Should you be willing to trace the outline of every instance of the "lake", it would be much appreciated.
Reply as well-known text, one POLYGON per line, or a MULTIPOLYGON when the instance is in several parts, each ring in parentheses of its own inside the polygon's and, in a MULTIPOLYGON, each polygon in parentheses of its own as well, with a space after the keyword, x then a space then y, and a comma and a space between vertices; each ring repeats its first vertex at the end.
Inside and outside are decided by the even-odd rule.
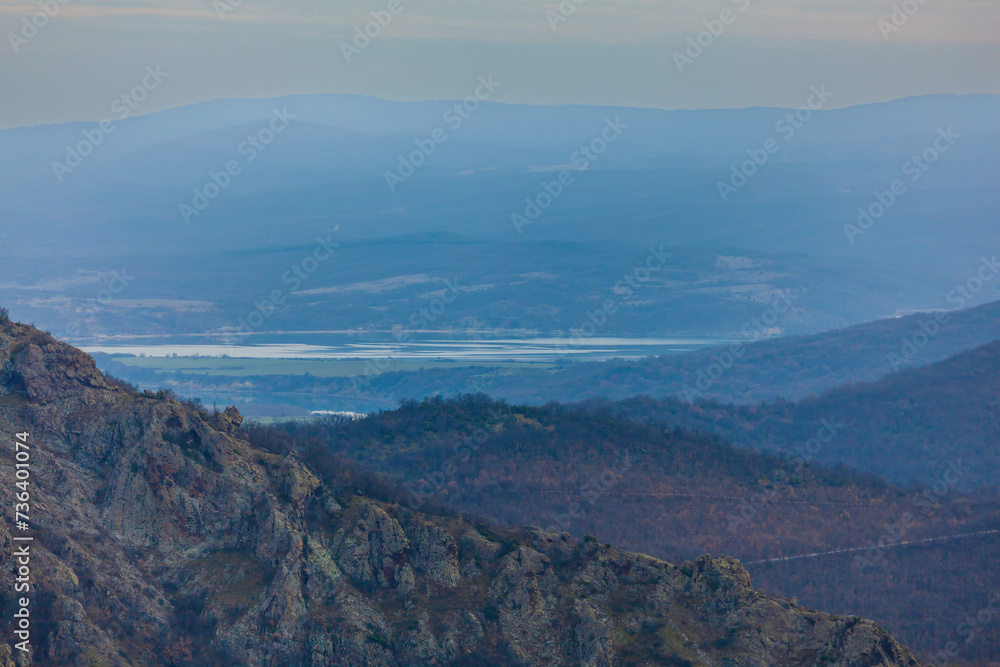
POLYGON ((85 352, 160 358, 171 357, 198 358, 337 360, 368 360, 391 359, 418 361, 446 361, 458 363, 479 364, 510 362, 528 362, 551 363, 559 360, 600 361, 616 358, 632 359, 694 350, 729 343, 727 338, 582 338, 549 337, 478 339, 412 338, 401 344, 354 335, 334 337, 325 336, 324 344, 301 342, 265 342, 250 345, 246 340, 232 344, 162 341, 138 344, 120 341, 82 346, 85 352))

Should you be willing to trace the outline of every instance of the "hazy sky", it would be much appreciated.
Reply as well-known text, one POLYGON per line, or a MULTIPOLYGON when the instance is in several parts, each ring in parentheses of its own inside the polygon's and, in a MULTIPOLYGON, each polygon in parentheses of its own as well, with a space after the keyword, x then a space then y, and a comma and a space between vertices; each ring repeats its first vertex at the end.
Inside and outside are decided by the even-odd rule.
POLYGON ((301 93, 357 93, 402 100, 457 98, 471 94, 478 76, 492 74, 505 84, 493 99, 501 102, 602 104, 670 108, 797 106, 804 102, 810 86, 824 84, 836 92, 835 107, 930 93, 1000 93, 1000 0, 833 0, 581 0, 579 5, 538 0, 181 0, 0 0, 0 127, 106 118, 115 99, 141 83, 149 65, 170 74, 146 96, 136 113, 147 113, 209 99, 277 96, 301 93), (341 44, 352 42, 355 30, 392 5, 401 11, 348 63, 341 44), (705 22, 720 35, 703 34, 704 51, 679 71, 674 52, 685 52, 688 37, 707 30, 705 22), (912 16, 899 11, 893 24, 893 5, 908 5, 912 16), (25 28, 26 16, 42 26, 25 28))

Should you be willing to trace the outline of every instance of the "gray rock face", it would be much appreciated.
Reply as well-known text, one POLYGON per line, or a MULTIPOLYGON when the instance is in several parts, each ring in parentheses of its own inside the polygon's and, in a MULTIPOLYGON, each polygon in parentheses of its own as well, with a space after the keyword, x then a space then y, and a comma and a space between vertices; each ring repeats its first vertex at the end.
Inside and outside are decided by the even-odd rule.
POLYGON ((416 571, 437 583, 449 587, 457 586, 461 577, 459 570, 458 548, 454 539, 448 531, 431 523, 423 523, 412 532, 410 540, 411 550, 410 559, 416 571))
POLYGON ((361 587, 394 588, 400 581, 400 572, 406 564, 405 554, 409 546, 405 533, 397 521, 376 505, 366 505, 352 528, 339 530, 333 540, 333 547, 339 567, 361 587))
POLYGON ((574 604, 574 616, 577 621, 575 633, 577 646, 576 657, 581 667, 607 667, 615 664, 615 650, 613 638, 613 624, 605 615, 594 609, 590 603, 584 600, 576 600, 574 604))
MULTIPOLYGON (((301 459, 256 450, 240 436, 238 411, 211 416, 164 396, 133 394, 100 374, 90 358, 29 327, 0 322, 0 433, 32 433, 32 510, 36 539, 32 563, 35 665, 198 665, 407 667, 412 665, 583 666, 690 664, 737 667, 778 667, 819 664, 846 667, 916 667, 913 656, 873 623, 856 618, 838 619, 752 590, 748 574, 735 560, 703 558, 681 566, 535 529, 496 532, 453 517, 428 516, 346 491, 327 488, 301 459)), ((11 562, 12 541, 6 524, 0 524, 0 562, 11 562)), ((0 667, 27 664, 7 645, 0 645, 0 667)), ((0 449, 0 470, 13 466, 12 450, 0 449)), ((10 588, 0 586, 0 608, 11 608, 10 588)), ((0 503, 10 508, 13 488, 1 486, 0 503)))

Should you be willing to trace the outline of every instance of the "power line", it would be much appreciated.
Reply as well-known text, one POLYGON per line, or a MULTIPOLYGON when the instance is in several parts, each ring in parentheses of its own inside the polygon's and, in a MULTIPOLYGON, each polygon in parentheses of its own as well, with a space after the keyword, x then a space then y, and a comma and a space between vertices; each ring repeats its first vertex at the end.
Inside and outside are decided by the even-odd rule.
MULTIPOLYGON (((620 492, 608 491, 601 494, 603 496, 628 496, 658 498, 686 498, 703 499, 732 502, 737 502, 745 500, 751 500, 753 496, 719 496, 703 494, 694 494, 663 492, 620 492)), ((808 500, 778 499, 768 499, 765 504, 796 504, 819 505, 829 505, 853 507, 876 507, 883 506, 883 503, 869 502, 855 502, 808 500)), ((537 494, 557 495, 573 495, 573 493, 558 489, 539 489, 535 488, 530 491, 537 494)))
MULTIPOLYGON (((866 551, 873 547, 865 546, 794 556, 789 556, 745 562, 744 565, 751 565, 790 561, 810 558, 814 558, 866 551)), ((897 547, 904 547, 976 536, 988 535, 1000 533, 997 529, 950 536, 907 541, 876 547, 880 549, 887 549, 897 547)))

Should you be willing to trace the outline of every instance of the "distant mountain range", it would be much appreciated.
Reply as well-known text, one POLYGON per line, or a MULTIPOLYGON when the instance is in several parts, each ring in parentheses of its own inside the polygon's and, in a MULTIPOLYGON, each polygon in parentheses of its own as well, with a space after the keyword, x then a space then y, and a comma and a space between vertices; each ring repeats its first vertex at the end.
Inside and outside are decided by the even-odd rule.
MULTIPOLYGON (((918 667, 923 663, 1000 667, 1000 625, 994 614, 1000 545, 1000 267, 996 214, 1000 207, 1000 95, 932 95, 833 110, 839 91, 815 86, 813 108, 686 110, 489 103, 499 81, 483 77, 480 99, 395 102, 346 94, 219 100, 138 117, 116 104, 114 119, 0 130, 0 431, 15 446, 0 448, 0 468, 19 473, 0 493, 17 522, 0 521, 0 562, 22 567, 18 588, 0 587, 0 617, 29 609, 34 665, 475 667, 764 666, 918 667), (243 359, 261 357, 346 349, 355 359, 243 359), (85 354, 74 346, 135 344, 134 356, 85 354), (186 359, 162 356, 179 342, 186 359)), ((0 638, 0 667, 26 665, 17 642, 0 638)))
MULTIPOLYGON (((644 261, 649 246, 675 249, 677 262, 650 282, 657 294, 635 296, 624 314, 607 324, 608 334, 647 335, 666 332, 739 330, 763 295, 799 283, 804 320, 789 323, 788 333, 815 332, 914 310, 947 307, 947 293, 976 276, 984 254, 992 258, 1000 148, 1000 96, 912 97, 888 103, 813 113, 788 137, 788 109, 685 111, 568 106, 542 107, 485 103, 457 126, 445 118, 454 101, 403 103, 351 96, 303 96, 279 99, 219 101, 113 122, 107 134, 96 124, 79 123, 0 130, 1 228, 0 256, 10 272, 3 286, 17 315, 60 333, 79 310, 99 297, 101 276, 123 268, 134 277, 125 291, 103 305, 89 334, 219 332, 278 288, 289 296, 262 328, 304 324, 312 317, 360 329, 402 326, 435 288, 435 279, 415 290, 405 277, 459 278, 481 290, 440 322, 448 328, 497 324, 548 333, 577 327, 622 276, 644 261), (281 277, 311 254, 318 237, 344 244, 336 261, 322 264, 305 285, 290 290, 281 277), (438 128, 448 136, 394 192, 386 181, 438 128), (368 281, 403 285, 380 294, 376 305, 360 290, 336 298, 295 293, 368 281), (573 160, 574 153, 600 138, 608 119, 629 126, 598 157, 573 160), (717 184, 731 181, 733 167, 753 174, 723 201, 717 184), (73 152, 88 152, 68 174, 54 167, 73 152), (859 208, 877 213, 859 235, 844 228, 859 224, 859 208), (761 166, 743 164, 763 151, 768 159, 761 166), (897 179, 906 191, 887 200, 897 179), (186 220, 181 205, 198 210, 186 220)), ((975 295, 975 304, 1000 294, 995 281, 987 281, 975 295)))

